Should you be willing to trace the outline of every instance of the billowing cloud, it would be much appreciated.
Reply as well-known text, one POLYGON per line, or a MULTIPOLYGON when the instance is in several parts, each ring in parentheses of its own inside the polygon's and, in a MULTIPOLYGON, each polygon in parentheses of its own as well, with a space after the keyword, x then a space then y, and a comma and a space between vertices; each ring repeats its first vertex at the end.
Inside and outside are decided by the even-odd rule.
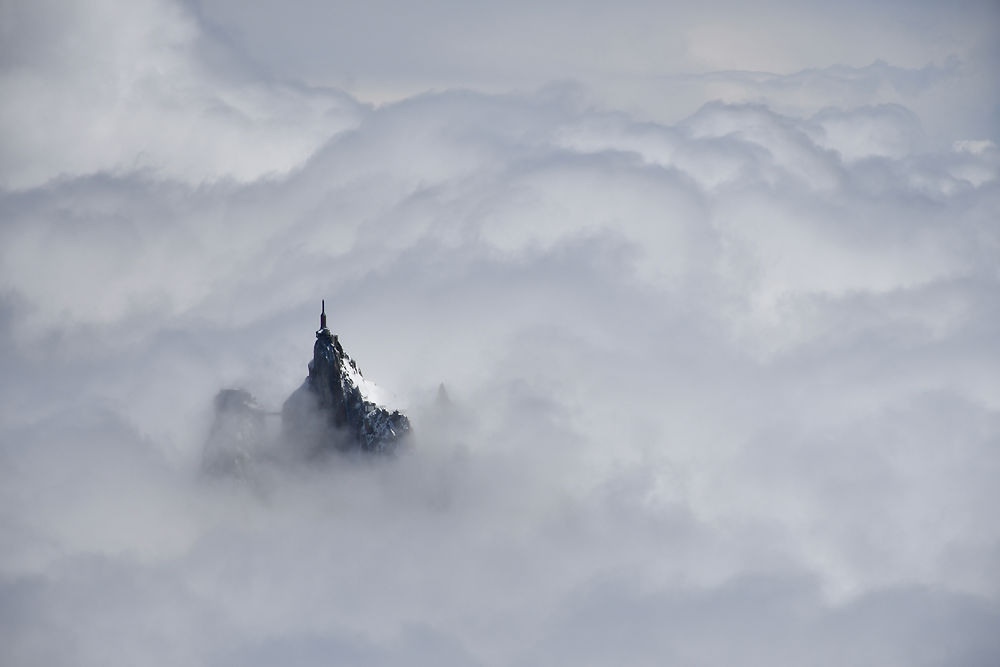
MULTIPOLYGON (((996 100, 996 90, 973 89, 990 52, 937 53, 990 11, 970 4, 917 63, 918 43, 934 31, 922 22, 874 57, 899 56, 900 64, 841 62, 839 50, 775 48, 789 73, 675 71, 702 51, 688 51, 646 92, 607 84, 579 51, 563 51, 577 81, 526 86, 517 51, 499 77, 472 58, 465 69, 442 66, 443 43, 409 65, 366 51, 363 39, 287 50, 290 31, 315 32, 294 10, 281 26, 264 10, 235 19, 223 3, 146 3, 119 9, 40 4, 3 9, 20 28, 4 49, 0 214, 0 656, 5 664, 705 664, 992 664, 1000 654, 1000 529, 996 524, 1000 399, 998 291, 1000 156, 988 106, 944 120, 934 94, 950 90, 955 104, 996 100), (417 441, 395 460, 258 466, 247 479, 205 480, 198 471, 216 390, 244 386, 272 411, 303 381, 320 298, 326 298, 331 326, 370 379, 408 405, 417 441), (357 54, 359 85, 462 83, 374 107, 316 81, 328 63, 302 64, 303 53, 357 54), (684 97, 682 114, 649 103, 664 88, 684 97), (443 381, 453 404, 433 400, 443 381)), ((470 15, 456 18, 500 40, 523 13, 515 6, 491 33, 470 15)), ((447 7, 434 4, 412 27, 428 30, 447 7)), ((728 34, 692 21, 688 37, 728 34)), ((336 27, 378 24, 375 12, 336 27)), ((654 10, 636 4, 622 21, 654 10)), ((487 39, 484 53, 507 53, 487 39)))
POLYGON ((3 10, 5 33, 11 35, 0 70, 0 95, 5 99, 0 115, 2 153, 0 183, 7 187, 34 187, 58 176, 73 177, 99 172, 128 173, 144 170, 154 176, 193 184, 222 179, 245 181, 289 171, 308 157, 334 130, 355 127, 360 110, 359 104, 339 91, 314 89, 255 78, 231 52, 212 47, 192 16, 171 2, 144 0, 122 8, 112 3, 49 2, 8 4, 3 10))

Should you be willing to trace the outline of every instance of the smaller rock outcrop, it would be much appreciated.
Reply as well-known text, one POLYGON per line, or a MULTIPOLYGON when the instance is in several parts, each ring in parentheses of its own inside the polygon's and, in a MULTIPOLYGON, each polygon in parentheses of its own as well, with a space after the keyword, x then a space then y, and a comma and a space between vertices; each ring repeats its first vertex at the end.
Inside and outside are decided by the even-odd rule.
POLYGON ((250 393, 241 389, 224 389, 219 391, 214 400, 215 415, 210 432, 203 451, 202 469, 209 474, 229 474, 246 475, 250 466, 264 445, 266 437, 266 413, 257 403, 250 393))

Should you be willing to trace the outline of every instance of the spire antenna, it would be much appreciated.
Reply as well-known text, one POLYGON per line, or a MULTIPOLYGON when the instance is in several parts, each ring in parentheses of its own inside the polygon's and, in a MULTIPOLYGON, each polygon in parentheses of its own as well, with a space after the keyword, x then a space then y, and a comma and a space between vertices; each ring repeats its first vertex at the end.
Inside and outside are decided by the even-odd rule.
POLYGON ((320 322, 320 326, 321 330, 326 329, 327 327, 327 323, 325 311, 325 298, 322 302, 322 306, 320 322))

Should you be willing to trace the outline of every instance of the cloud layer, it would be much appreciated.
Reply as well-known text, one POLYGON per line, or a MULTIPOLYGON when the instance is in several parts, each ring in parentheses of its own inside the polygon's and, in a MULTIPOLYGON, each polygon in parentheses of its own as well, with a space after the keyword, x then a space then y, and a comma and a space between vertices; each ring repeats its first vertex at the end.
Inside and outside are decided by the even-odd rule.
MULTIPOLYGON (((473 57, 464 72, 445 68, 434 48, 410 70, 364 52, 355 41, 328 47, 355 53, 363 86, 450 84, 375 107, 326 84, 322 59, 306 68, 283 28, 229 14, 225 4, 149 2, 119 8, 38 3, 2 10, 19 39, 4 45, 0 134, 0 519, 0 662, 12 664, 733 664, 988 665, 1000 657, 1000 531, 993 517, 1000 469, 999 163, 995 88, 976 87, 994 57, 988 49, 944 53, 956 34, 982 45, 992 10, 972 4, 936 34, 923 21, 872 57, 896 56, 895 64, 844 62, 838 50, 781 51, 786 74, 684 71, 698 48, 634 76, 655 86, 614 86, 574 49, 543 58, 539 82, 512 56, 496 77, 473 57), (320 298, 326 298, 331 326, 367 375, 408 405, 419 438, 412 450, 390 462, 336 461, 313 467, 261 467, 250 480, 204 480, 197 472, 215 391, 242 385, 275 410, 304 377, 320 298), (432 401, 442 381, 455 402, 445 410, 432 401), (940 39, 923 53, 915 45, 932 33, 940 39)), ((676 30, 703 47, 706 29, 697 15, 676 30)), ((287 18, 308 37, 313 29, 305 4, 287 18)), ((499 42, 522 13, 516 8, 489 33, 499 42)), ((585 36, 596 15, 557 34, 585 36)), ((343 31, 377 19, 344 17, 343 31)), ((811 25, 822 13, 791 17, 811 25)), ((448 8, 434 4, 424 23, 448 8)))

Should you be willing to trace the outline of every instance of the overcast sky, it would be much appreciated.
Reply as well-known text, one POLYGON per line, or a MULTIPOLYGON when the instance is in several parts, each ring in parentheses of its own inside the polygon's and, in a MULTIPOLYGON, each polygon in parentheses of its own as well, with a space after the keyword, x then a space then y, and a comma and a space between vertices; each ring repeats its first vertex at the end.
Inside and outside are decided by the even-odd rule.
POLYGON ((1000 89, 1000 9, 995 2, 782 3, 316 2, 0 1, 0 663, 7 665, 994 665, 1000 662, 1000 89), (274 411, 303 380, 323 297, 332 328, 368 378, 406 407, 417 436, 411 449, 393 461, 257 467, 250 480, 205 480, 198 472, 216 391, 241 386, 274 411), (454 401, 448 412, 432 407, 440 382, 454 401))

